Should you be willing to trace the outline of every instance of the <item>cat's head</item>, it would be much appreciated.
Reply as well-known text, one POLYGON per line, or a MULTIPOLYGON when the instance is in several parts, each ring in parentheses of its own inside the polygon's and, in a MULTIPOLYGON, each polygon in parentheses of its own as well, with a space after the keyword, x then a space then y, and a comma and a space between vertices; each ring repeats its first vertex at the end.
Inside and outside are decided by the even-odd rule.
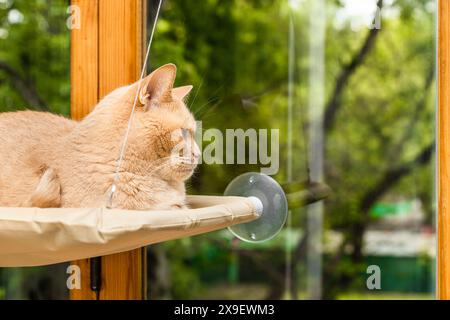
POLYGON ((176 66, 172 64, 166 64, 156 70, 139 82, 132 85, 126 90, 121 100, 127 102, 121 108, 129 108, 133 105, 137 90, 138 98, 127 148, 127 153, 134 155, 136 159, 142 160, 148 166, 148 170, 154 174, 166 180, 183 181, 189 178, 197 166, 200 155, 200 150, 194 139, 196 128, 196 121, 185 103, 186 98, 192 89, 192 85, 174 88, 174 84, 176 76, 176 66))

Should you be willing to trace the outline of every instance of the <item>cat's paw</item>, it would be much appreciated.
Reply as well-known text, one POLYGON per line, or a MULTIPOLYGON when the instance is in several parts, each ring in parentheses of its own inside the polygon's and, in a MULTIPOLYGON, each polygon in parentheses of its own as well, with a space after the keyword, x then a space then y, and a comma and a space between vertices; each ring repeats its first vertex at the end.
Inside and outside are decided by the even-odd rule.
POLYGON ((61 205, 61 189, 59 180, 55 172, 49 167, 43 174, 40 179, 38 184, 35 190, 32 194, 28 202, 28 206, 35 207, 45 208, 58 207, 61 205))

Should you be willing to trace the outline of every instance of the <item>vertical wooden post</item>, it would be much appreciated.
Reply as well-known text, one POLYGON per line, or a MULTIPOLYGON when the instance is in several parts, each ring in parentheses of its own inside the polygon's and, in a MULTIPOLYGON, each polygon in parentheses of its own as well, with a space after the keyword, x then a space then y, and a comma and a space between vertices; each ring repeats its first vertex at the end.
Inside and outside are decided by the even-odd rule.
POLYGON ((438 13, 438 118, 438 123, 439 131, 438 135, 439 145, 438 159, 439 163, 438 176, 438 254, 438 298, 447 300, 450 299, 450 0, 439 0, 438 13))
MULTIPOLYGON (((143 56, 145 33, 145 0, 72 0, 72 4, 78 6, 81 17, 81 28, 72 30, 71 39, 71 114, 74 119, 80 119, 90 112, 100 99, 115 88, 134 82, 139 78, 143 60, 143 56)), ((88 260, 73 261, 81 268, 81 290, 71 290, 71 299, 99 299, 103 300, 116 299, 145 299, 146 285, 146 277, 145 252, 143 248, 127 252, 102 257, 101 277, 102 283, 100 293, 93 292, 90 287, 90 264, 88 260)))

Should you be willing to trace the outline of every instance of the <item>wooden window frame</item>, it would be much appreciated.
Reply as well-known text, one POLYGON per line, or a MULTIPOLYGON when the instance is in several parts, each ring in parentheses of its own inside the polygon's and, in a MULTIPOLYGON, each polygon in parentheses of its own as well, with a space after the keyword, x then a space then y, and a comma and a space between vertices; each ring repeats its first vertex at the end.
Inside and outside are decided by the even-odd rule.
POLYGON ((450 116, 450 0, 439 0, 438 5, 438 110, 438 173, 437 177, 438 181, 438 243, 437 263, 438 267, 437 272, 437 298, 446 300, 450 299, 450 197, 450 116))
MULTIPOLYGON (((80 29, 72 29, 71 34, 71 115, 73 119, 81 119, 89 113, 101 98, 114 89, 120 86, 129 84, 139 79, 143 61, 146 39, 146 0, 72 0, 72 5, 78 6, 81 20, 80 29)), ((71 262, 81 268, 81 289, 74 289, 69 292, 72 300, 109 300, 113 299, 128 300, 135 300, 146 299, 146 259, 145 248, 140 248, 132 251, 101 257, 101 283, 100 290, 92 290, 90 280, 90 259, 71 262)))

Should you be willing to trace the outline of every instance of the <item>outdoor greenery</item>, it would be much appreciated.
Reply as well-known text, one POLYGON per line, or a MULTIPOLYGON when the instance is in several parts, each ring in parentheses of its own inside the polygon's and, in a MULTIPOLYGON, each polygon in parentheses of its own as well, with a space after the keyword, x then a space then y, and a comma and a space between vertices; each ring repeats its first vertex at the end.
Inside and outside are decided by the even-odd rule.
MULTIPOLYGON (((325 298, 368 297, 363 275, 367 266, 363 252, 363 236, 376 217, 369 213, 377 203, 418 199, 426 215, 425 226, 434 227, 434 177, 433 170, 435 115, 435 0, 405 0, 377 1, 382 10, 381 29, 352 24, 352 19, 339 14, 347 1, 326 0, 324 125, 325 141, 324 181, 333 191, 324 202, 324 244, 330 244, 329 230, 341 235, 341 240, 333 250, 324 254, 322 291, 325 298)), ((311 63, 310 40, 318 35, 311 27, 312 0, 166 0, 157 27, 150 60, 151 69, 171 61, 178 66, 177 85, 194 84, 188 104, 198 120, 202 121, 203 129, 216 128, 224 132, 228 128, 280 129, 280 171, 273 177, 282 184, 296 182, 308 186, 309 151, 310 101, 313 92, 309 83, 311 63), (292 125, 293 131, 292 152, 289 151, 288 130, 289 101, 293 102, 292 125), (289 87, 289 75, 293 76, 293 87, 289 87), (293 59, 289 69, 289 51, 293 59), (287 169, 292 162, 292 173, 287 169)), ((308 239, 306 207, 292 209, 290 228, 269 243, 254 245, 241 244, 224 231, 149 247, 150 298, 258 297, 257 298, 307 298, 306 245, 308 239), (291 270, 289 285, 286 289, 286 270, 291 270)), ((70 115, 70 34, 66 26, 68 0, 0 0, 0 112, 27 108, 70 115)), ((260 165, 202 164, 189 185, 189 192, 195 194, 222 194, 228 183, 239 174, 250 171, 259 171, 260 165)), ((11 270, 0 269, 0 297, 9 295, 11 270)), ((148 0, 148 21, 150 29, 158 1, 148 0)), ((46 273, 47 268, 38 268, 34 273, 46 273)))

